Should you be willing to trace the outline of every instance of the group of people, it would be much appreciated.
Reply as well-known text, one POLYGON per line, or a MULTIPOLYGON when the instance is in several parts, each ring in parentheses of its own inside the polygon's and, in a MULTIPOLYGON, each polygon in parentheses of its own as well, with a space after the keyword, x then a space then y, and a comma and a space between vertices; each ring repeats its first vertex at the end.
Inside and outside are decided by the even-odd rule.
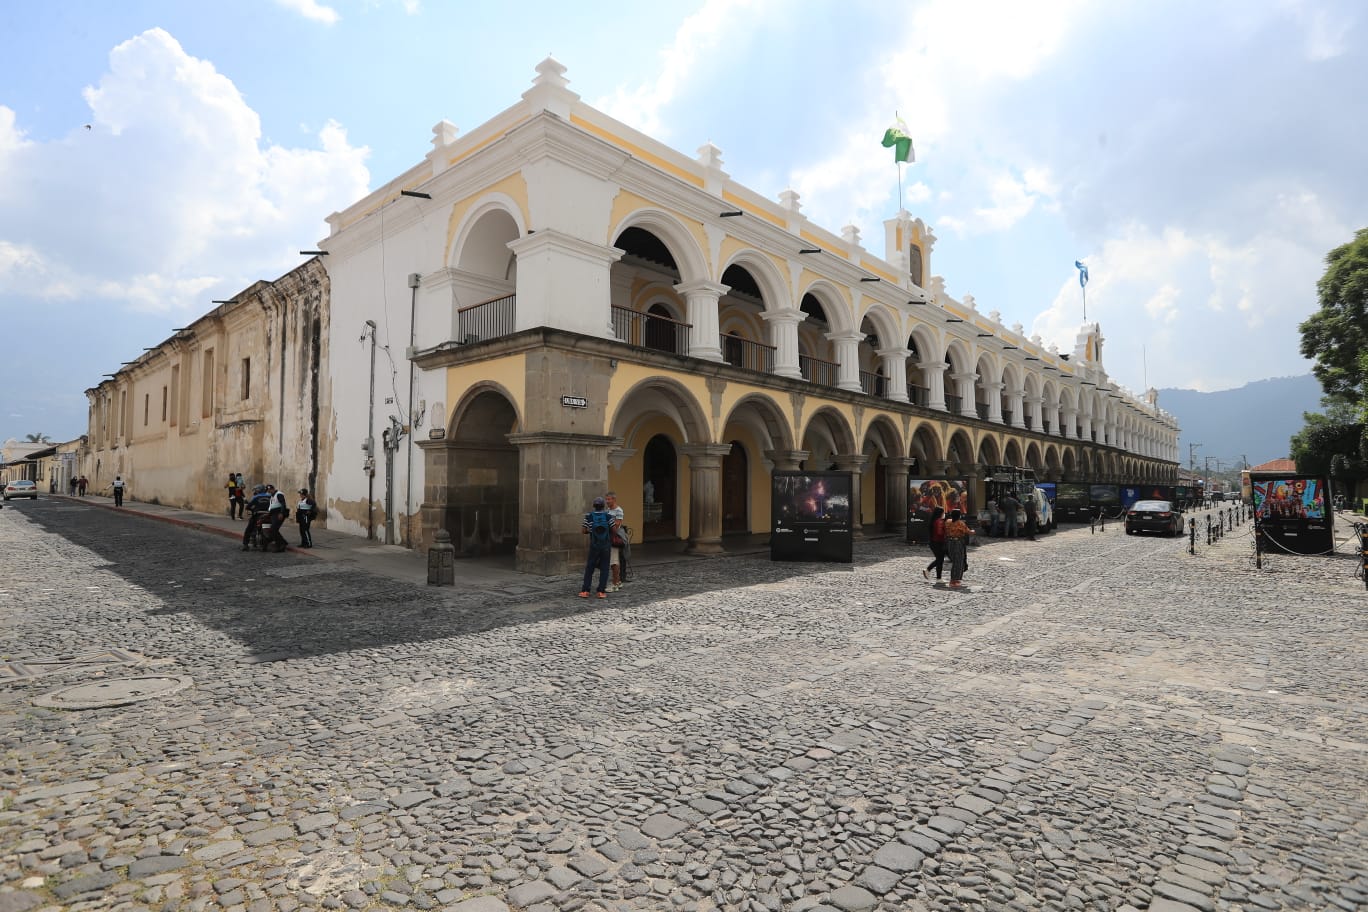
POLYGON ((964 574, 967 569, 967 550, 971 532, 959 509, 952 509, 947 516, 943 508, 937 507, 933 512, 930 525, 929 540, 931 550, 935 559, 922 571, 924 578, 930 579, 931 570, 935 571, 937 582, 941 581, 945 560, 949 556, 951 579, 949 586, 956 589, 962 588, 964 574))
POLYGON ((625 513, 618 503, 615 492, 611 491, 593 500, 591 511, 585 514, 582 524, 582 533, 588 537, 589 545, 582 585, 577 597, 585 599, 590 597, 594 573, 598 572, 597 598, 606 599, 606 591, 619 591, 628 580, 628 565, 630 557, 630 529, 624 525, 625 513))
MULTIPOLYGON (((249 550, 255 545, 261 550, 286 551, 288 542, 279 530, 292 513, 285 494, 270 484, 257 484, 248 497, 246 485, 240 473, 230 473, 227 486, 230 518, 247 519, 242 540, 242 550, 249 550)), ((293 512, 300 534, 300 547, 313 548, 311 525, 318 512, 317 503, 306 488, 301 488, 293 512)))
POLYGON ((74 476, 68 480, 68 487, 70 496, 86 496, 87 489, 89 484, 88 479, 83 475, 78 477, 74 476))
POLYGON ((1028 497, 1022 500, 1010 491, 995 500, 989 500, 986 507, 985 533, 992 537, 1007 537, 1012 538, 1023 536, 1034 542, 1038 523, 1038 514, 1037 505, 1033 497, 1028 497), (1022 530, 1017 511, 1023 511, 1025 515, 1025 528, 1022 530))

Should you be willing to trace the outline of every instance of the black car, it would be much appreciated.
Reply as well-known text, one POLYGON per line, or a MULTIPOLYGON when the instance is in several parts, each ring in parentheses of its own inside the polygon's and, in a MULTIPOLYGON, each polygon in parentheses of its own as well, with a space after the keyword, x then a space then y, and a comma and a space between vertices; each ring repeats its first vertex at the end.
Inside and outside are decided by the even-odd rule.
POLYGON ((1170 501, 1144 500, 1135 502, 1126 513, 1125 522, 1126 534, 1133 534, 1144 531, 1161 533, 1167 535, 1180 535, 1183 531, 1183 521, 1182 514, 1170 501))

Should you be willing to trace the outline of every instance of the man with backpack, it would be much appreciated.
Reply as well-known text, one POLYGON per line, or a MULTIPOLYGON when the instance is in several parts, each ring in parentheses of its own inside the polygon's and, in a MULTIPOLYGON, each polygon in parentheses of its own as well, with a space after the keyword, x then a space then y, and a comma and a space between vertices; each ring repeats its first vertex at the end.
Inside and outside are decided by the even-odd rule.
POLYGON ((619 524, 617 520, 606 511, 604 498, 598 497, 593 500, 593 510, 585 515, 582 525, 582 533, 589 537, 589 545, 582 586, 578 598, 589 598, 594 570, 599 570, 597 597, 605 600, 608 586, 613 536, 619 524))

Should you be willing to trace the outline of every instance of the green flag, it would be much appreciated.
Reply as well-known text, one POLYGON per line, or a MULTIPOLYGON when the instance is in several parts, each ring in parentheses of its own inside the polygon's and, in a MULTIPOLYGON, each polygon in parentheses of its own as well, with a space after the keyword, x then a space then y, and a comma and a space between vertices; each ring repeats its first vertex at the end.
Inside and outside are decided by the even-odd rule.
POLYGON ((906 123, 899 117, 894 125, 890 126, 886 131, 882 140, 882 147, 895 149, 895 162, 915 162, 915 156, 912 141, 906 123))

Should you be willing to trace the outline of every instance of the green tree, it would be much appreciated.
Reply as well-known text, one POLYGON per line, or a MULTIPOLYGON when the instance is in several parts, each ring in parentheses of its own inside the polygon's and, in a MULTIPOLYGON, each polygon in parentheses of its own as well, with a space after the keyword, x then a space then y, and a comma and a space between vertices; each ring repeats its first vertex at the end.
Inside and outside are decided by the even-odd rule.
POLYGON ((1290 441, 1291 457, 1295 462, 1299 474, 1331 475, 1342 481, 1352 481, 1368 476, 1368 466, 1361 454, 1364 427, 1362 423, 1341 421, 1319 413, 1304 413, 1305 426, 1290 441))
POLYGON ((1326 271, 1317 283, 1319 310, 1301 324, 1301 354, 1314 361, 1313 372, 1328 395, 1346 397, 1355 401, 1362 409, 1368 390, 1368 292, 1368 228, 1357 230, 1354 240, 1331 251, 1326 256, 1326 271))
POLYGON ((26 435, 26 441, 30 443, 45 443, 50 442, 50 438, 44 433, 31 433, 26 435))

